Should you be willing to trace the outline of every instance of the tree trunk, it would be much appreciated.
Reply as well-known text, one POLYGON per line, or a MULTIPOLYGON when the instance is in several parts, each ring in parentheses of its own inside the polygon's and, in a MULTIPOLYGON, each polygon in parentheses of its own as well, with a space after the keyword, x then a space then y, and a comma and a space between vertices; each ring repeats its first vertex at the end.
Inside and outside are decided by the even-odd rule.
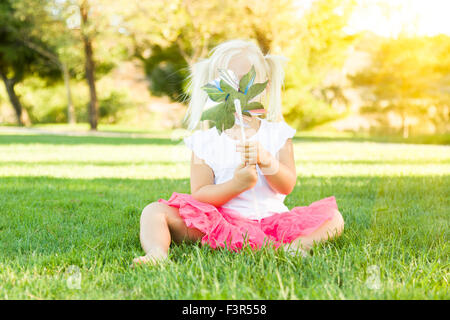
POLYGON ((98 103, 96 91, 95 76, 95 66, 93 56, 92 40, 87 33, 85 29, 88 22, 88 8, 87 1, 83 1, 80 7, 80 11, 82 20, 81 26, 82 30, 82 37, 84 46, 85 56, 85 67, 86 79, 88 83, 90 94, 89 113, 89 119, 91 130, 97 130, 98 120, 98 103))
POLYGON ((404 124, 403 129, 403 138, 408 138, 409 136, 409 126, 406 122, 406 124, 404 124))
POLYGON ((5 85, 6 90, 8 94, 9 99, 15 111, 17 120, 17 124, 20 126, 24 126, 23 115, 23 108, 21 103, 14 89, 16 82, 14 79, 9 79, 4 73, 0 71, 1 76, 3 81, 5 85))
POLYGON ((409 136, 409 121, 407 115, 406 116, 403 112, 402 115, 402 134, 403 138, 408 138, 409 136))
POLYGON ((67 67, 63 62, 61 65, 64 79, 64 83, 66 88, 67 100, 67 109, 68 123, 71 124, 75 124, 76 122, 74 107, 72 100, 71 90, 70 85, 70 76, 67 67))

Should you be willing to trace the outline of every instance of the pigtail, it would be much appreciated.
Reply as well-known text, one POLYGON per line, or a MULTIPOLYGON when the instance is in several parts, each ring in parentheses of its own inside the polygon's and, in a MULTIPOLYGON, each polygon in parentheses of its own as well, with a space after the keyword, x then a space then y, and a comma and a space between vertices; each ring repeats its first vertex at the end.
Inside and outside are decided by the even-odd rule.
POLYGON ((188 83, 187 92, 191 95, 190 100, 188 108, 184 120, 189 130, 193 130, 196 128, 200 121, 204 106, 206 102, 208 97, 206 93, 200 88, 208 82, 209 74, 209 59, 204 59, 192 65, 188 83))
POLYGON ((280 121, 283 119, 282 114, 282 106, 281 91, 284 84, 284 79, 285 75, 284 70, 284 64, 288 59, 282 56, 278 56, 272 55, 267 54, 264 58, 268 66, 268 76, 270 80, 269 95, 269 106, 267 116, 268 121, 280 121))

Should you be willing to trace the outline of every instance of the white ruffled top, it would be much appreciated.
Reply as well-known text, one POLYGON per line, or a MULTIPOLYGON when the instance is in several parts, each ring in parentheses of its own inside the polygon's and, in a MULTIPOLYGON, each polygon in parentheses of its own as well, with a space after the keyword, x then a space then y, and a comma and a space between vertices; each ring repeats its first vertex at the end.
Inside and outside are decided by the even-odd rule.
MULTIPOLYGON (((231 138, 223 131, 220 135, 217 129, 214 127, 207 130, 199 130, 183 140, 188 148, 192 150, 197 157, 203 160, 214 171, 214 180, 215 184, 220 184, 228 181, 233 178, 235 169, 241 161, 241 157, 240 153, 236 152, 236 144, 238 141, 231 138)), ((246 218, 258 220, 269 216, 275 213, 285 212, 290 210, 284 204, 285 195, 278 193, 270 187, 260 169, 257 166, 258 177, 258 181, 255 187, 242 193, 222 206, 232 209, 238 212, 246 218)), ((258 140, 262 147, 269 151, 273 156, 277 156, 278 151, 283 147, 288 139, 293 137, 296 131, 284 122, 270 122, 261 118, 261 123, 257 133, 246 140, 251 141, 258 140)))

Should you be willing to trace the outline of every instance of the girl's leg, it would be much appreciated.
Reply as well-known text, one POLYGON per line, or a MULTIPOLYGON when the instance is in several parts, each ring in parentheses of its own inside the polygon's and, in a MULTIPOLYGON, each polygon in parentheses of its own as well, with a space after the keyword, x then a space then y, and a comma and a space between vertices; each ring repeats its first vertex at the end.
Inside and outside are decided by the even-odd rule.
POLYGON ((341 214, 338 210, 335 210, 334 217, 330 220, 326 222, 320 227, 312 233, 306 236, 302 236, 296 239, 288 247, 290 252, 291 251, 299 249, 305 252, 309 251, 315 243, 317 243, 337 238, 342 234, 344 227, 344 221, 341 214))
POLYGON ((197 229, 192 228, 188 228, 179 214, 178 209, 162 203, 155 202, 146 206, 142 213, 140 221, 140 239, 142 247, 146 254, 145 256, 139 257, 133 260, 134 263, 141 263, 154 262, 157 260, 163 260, 167 258, 168 250, 172 240, 177 243, 184 241, 188 241, 195 242, 203 237, 203 233, 197 229))

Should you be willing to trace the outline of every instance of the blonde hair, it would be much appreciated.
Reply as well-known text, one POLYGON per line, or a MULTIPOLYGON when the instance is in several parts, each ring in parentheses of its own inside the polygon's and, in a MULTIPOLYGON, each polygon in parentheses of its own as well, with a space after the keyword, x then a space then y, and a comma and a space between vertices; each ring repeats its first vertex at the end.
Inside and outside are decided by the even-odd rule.
MULTIPOLYGON (((267 54, 265 57, 257 45, 250 41, 236 39, 222 43, 211 50, 209 58, 203 59, 196 63, 192 66, 188 84, 187 91, 190 95, 189 106, 184 120, 187 122, 189 130, 194 130, 200 122, 202 113, 208 98, 207 94, 200 88, 205 84, 217 78, 219 68, 227 68, 231 59, 235 56, 244 53, 252 65, 254 65, 256 72, 256 79, 262 82, 269 79, 268 94, 267 120, 272 121, 278 121, 282 120, 281 104, 281 91, 284 80, 284 73, 283 64, 288 60, 284 57, 267 54)), ((266 96, 263 92, 262 96, 266 96)))

